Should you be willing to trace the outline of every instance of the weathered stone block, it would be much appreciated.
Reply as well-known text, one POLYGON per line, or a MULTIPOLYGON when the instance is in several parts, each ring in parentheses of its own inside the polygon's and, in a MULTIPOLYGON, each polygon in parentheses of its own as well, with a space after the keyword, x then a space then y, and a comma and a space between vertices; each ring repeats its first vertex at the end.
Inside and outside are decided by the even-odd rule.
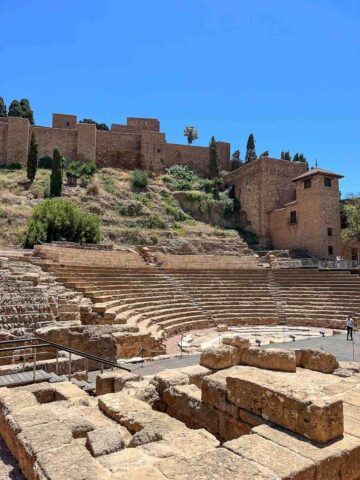
POLYGON ((237 418, 238 414, 238 408, 235 404, 228 401, 227 394, 227 388, 226 379, 231 373, 232 369, 217 372, 215 373, 204 377, 201 390, 202 390, 202 401, 207 404, 236 418, 237 418))
POLYGON ((191 366, 185 367, 179 369, 180 372, 188 376, 189 378, 190 383, 195 385, 200 388, 201 388, 203 382, 203 378, 208 375, 212 373, 213 372, 209 369, 203 366, 199 365, 195 365, 191 366))
POLYGON ((189 384, 190 383, 188 375, 185 374, 178 370, 172 370, 164 370, 155 375, 152 382, 155 386, 160 395, 162 395, 163 391, 168 388, 172 386, 189 384))
POLYGON ((295 354, 292 350, 278 349, 262 349, 254 347, 250 347, 242 352, 241 363, 259 368, 273 370, 288 372, 296 372, 296 359, 295 354))
POLYGON ((282 479, 301 480, 313 480, 315 477, 315 467, 314 462, 298 454, 257 435, 246 435, 231 441, 224 444, 226 448, 240 456, 270 469, 282 479))
POLYGON ((339 367, 338 363, 335 356, 329 353, 319 349, 312 349, 302 349, 300 354, 299 352, 299 366, 312 370, 318 371, 324 373, 331 373, 339 367))
POLYGON ((224 345, 228 345, 233 346, 239 348, 248 348, 250 347, 250 343, 249 339, 244 338, 239 335, 224 335, 222 338, 222 342, 224 345))
POLYGON ((200 365, 212 369, 223 369, 231 367, 238 364, 240 359, 240 354, 239 350, 235 347, 228 345, 223 345, 218 347, 210 347, 204 350, 201 355, 200 360, 200 365))
POLYGON ((120 450, 124 448, 127 444, 130 441, 131 437, 125 428, 121 427, 116 428, 115 424, 113 427, 108 427, 97 429, 87 433, 86 445, 89 450, 94 457, 110 454, 120 450))

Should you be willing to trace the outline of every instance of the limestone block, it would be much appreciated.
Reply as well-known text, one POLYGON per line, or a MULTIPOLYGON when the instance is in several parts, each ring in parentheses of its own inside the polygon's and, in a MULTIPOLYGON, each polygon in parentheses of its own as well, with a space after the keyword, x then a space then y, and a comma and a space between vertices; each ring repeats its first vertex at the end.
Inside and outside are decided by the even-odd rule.
POLYGON ((162 406, 162 401, 154 385, 147 380, 140 381, 130 381, 126 382, 124 387, 122 391, 127 394, 137 399, 147 403, 157 410, 161 410, 162 406))
POLYGON ((103 456, 98 459, 101 464, 113 474, 126 473, 134 470, 134 469, 151 467, 157 460, 142 452, 136 448, 128 448, 118 452, 103 456))
POLYGON ((73 399, 71 400, 79 399, 83 398, 84 399, 88 399, 88 395, 82 390, 78 387, 70 382, 60 382, 54 385, 55 393, 55 401, 73 399))
POLYGON ((22 276, 22 280, 24 281, 28 281, 33 283, 34 285, 38 285, 40 277, 40 275, 35 273, 29 273, 31 272, 27 273, 22 276))
POLYGON ((226 443, 223 446, 243 458, 244 458, 266 467, 270 467, 272 471, 282 479, 301 480, 313 480, 315 477, 315 467, 314 462, 305 458, 300 455, 266 439, 257 435, 246 435, 226 443))
POLYGON ((114 480, 166 480, 164 476, 160 472, 157 468, 153 467, 146 467, 142 468, 137 468, 129 472, 122 473, 116 474, 111 478, 114 480))
POLYGON ((300 363, 298 366, 312 370, 318 371, 324 373, 333 373, 333 371, 339 367, 338 363, 335 356, 327 352, 323 351, 319 349, 312 349, 302 349, 301 352, 300 363))
POLYGON ((238 407, 232 403, 229 402, 227 396, 227 387, 226 380, 227 376, 231 375, 232 368, 228 370, 220 371, 213 374, 204 377, 201 390, 203 391, 201 397, 203 402, 232 416, 237 418, 238 414, 238 407))
POLYGON ((120 371, 118 372, 113 372, 116 373, 116 374, 114 378, 114 392, 117 392, 122 390, 127 382, 135 382, 140 381, 141 377, 138 375, 134 373, 126 371, 120 371))
POLYGON ((102 428, 91 431, 87 433, 86 444, 87 447, 93 456, 96 457, 113 453, 122 449, 126 446, 129 439, 129 434, 124 427, 118 427, 115 426, 102 428))
POLYGON ((216 326, 216 331, 219 332, 223 332, 228 330, 228 325, 224 324, 220 324, 216 326))
POLYGON ((225 336, 225 334, 222 338, 222 343, 225 345, 230 345, 239 348, 248 348, 250 347, 250 343, 249 339, 244 338, 239 335, 234 335, 230 336, 230 335, 225 336))
POLYGON ((189 384, 189 377, 185 374, 178 370, 172 369, 174 370, 168 369, 169 370, 164 370, 155 375, 152 382, 155 386, 160 395, 162 395, 163 391, 171 386, 178 385, 182 385, 189 384))
POLYGON ((195 365, 186 367, 178 369, 180 372, 188 376, 189 378, 190 383, 195 385, 200 388, 201 388, 203 380, 203 378, 207 375, 211 374, 212 372, 211 370, 203 366, 199 365, 195 365))
POLYGON ((200 365, 212 369, 223 369, 231 367, 238 364, 240 357, 239 350, 235 347, 228 345, 223 345, 219 347, 210 347, 205 349, 201 354, 200 361, 200 365))
POLYGON ((264 349, 253 347, 251 347, 243 351, 241 358, 241 363, 259 368, 273 370, 288 372, 296 372, 296 360, 295 353, 290 350, 270 348, 272 349, 264 349))
POLYGON ((266 425, 262 425, 253 429, 253 433, 263 437, 277 444, 310 460, 315 463, 315 480, 337 480, 341 478, 346 478, 351 479, 356 478, 360 471, 360 439, 346 434, 335 442, 319 447, 318 445, 288 431, 266 425))
POLYGON ((296 377, 281 377, 278 372, 272 373, 248 367, 238 367, 226 378, 228 399, 240 408, 247 410, 269 421, 321 443, 325 443, 342 435, 344 430, 343 421, 343 406, 341 400, 334 400, 307 386, 298 385, 296 377))
POLYGON ((223 440, 228 441, 239 437, 243 435, 247 435, 251 432, 252 426, 223 412, 218 412, 219 424, 219 435, 223 440))
POLYGON ((70 444, 57 449, 52 449, 39 453, 34 469, 36 473, 36 477, 28 477, 32 480, 49 480, 92 480, 96 479, 107 480, 112 480, 110 473, 95 459, 91 455, 87 448, 82 444, 75 441, 70 444))
POLYGON ((259 466, 223 448, 219 448, 201 454, 195 455, 189 458, 171 459, 162 460, 155 465, 168 480, 191 479, 204 480, 280 480, 279 477, 264 467, 259 466))

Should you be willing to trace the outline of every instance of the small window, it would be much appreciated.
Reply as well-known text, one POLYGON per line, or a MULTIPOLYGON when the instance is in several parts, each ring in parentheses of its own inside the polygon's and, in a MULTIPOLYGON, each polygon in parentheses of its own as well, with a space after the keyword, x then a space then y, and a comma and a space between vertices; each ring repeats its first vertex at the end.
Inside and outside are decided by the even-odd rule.
POLYGON ((160 153, 160 149, 157 149, 157 153, 160 153))
POLYGON ((333 255, 333 246, 328 246, 328 253, 329 255, 333 255))
POLYGON ((306 179, 304 182, 304 189, 311 188, 311 179, 306 179))
POLYGON ((70 127, 70 123, 68 120, 66 123, 67 128, 68 127, 70 127))
POLYGON ((296 211, 291 211, 290 214, 290 224, 296 224, 297 222, 297 218, 296 211))
POLYGON ((330 178, 324 178, 324 186, 327 187, 332 187, 332 179, 330 178))
POLYGON ((333 235, 332 228, 328 227, 327 230, 327 232, 328 236, 332 236, 333 235))

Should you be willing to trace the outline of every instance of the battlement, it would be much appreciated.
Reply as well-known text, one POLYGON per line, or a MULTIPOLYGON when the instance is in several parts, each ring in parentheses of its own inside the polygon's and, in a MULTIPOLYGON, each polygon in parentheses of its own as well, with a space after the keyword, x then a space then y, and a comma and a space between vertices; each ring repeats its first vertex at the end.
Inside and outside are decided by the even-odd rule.
MULTIPOLYGON (((54 113, 52 117, 52 127, 33 126, 25 119, 13 117, 0 119, 0 166, 17 162, 26 164, 29 142, 31 131, 35 131, 38 143, 39 157, 52 155, 54 147, 58 148, 66 160, 93 161, 100 167, 109 167, 132 170, 138 168, 145 169, 157 174, 163 172, 169 167, 176 164, 187 165, 201 175, 209 176, 209 148, 204 146, 174 145, 166 142, 165 134, 160 132, 160 123, 158 119, 148 118, 128 117, 125 125, 114 123, 111 127, 111 131, 97 130, 95 125, 90 123, 78 123, 76 115, 54 113)), ((220 170, 230 170, 230 143, 218 142, 220 165, 220 170)))

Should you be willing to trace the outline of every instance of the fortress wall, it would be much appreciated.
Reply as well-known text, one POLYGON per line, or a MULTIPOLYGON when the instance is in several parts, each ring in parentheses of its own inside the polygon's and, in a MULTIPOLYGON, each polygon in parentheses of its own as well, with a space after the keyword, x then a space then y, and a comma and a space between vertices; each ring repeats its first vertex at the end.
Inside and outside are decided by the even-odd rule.
POLYGON ((147 118, 127 117, 127 126, 131 127, 135 127, 138 131, 143 131, 160 132, 160 124, 159 120, 155 119, 147 118))
POLYGON ((7 145, 7 141, 8 129, 7 122, 5 123, 0 122, 0 165, 2 165, 6 164, 7 145))
POLYGON ((130 133, 138 133, 139 131, 137 127, 132 126, 117 124, 112 124, 111 127, 111 132, 130 133))
POLYGON ((188 145, 184 145, 167 143, 165 146, 164 167, 168 168, 173 165, 187 165, 191 169, 204 176, 208 175, 209 165, 209 148, 205 147, 188 145))
POLYGON ((110 167, 128 169, 132 169, 141 167, 141 134, 134 134, 115 132, 110 132, 98 130, 96 132, 96 162, 99 167, 110 167))
POLYGON ((71 129, 41 127, 40 127, 35 127, 35 134, 38 142, 39 154, 39 158, 47 155, 52 156, 54 148, 58 148, 67 161, 76 159, 77 155, 77 130, 71 129))
POLYGON ((96 158, 96 124, 81 123, 83 124, 78 124, 77 133, 77 160, 82 161, 88 161, 95 162, 96 158))
POLYGON ((13 117, 9 117, 8 120, 7 152, 6 157, 6 164, 16 163, 20 163, 26 165, 27 161, 28 148, 29 138, 29 130, 30 124, 28 120, 23 118, 13 117))

